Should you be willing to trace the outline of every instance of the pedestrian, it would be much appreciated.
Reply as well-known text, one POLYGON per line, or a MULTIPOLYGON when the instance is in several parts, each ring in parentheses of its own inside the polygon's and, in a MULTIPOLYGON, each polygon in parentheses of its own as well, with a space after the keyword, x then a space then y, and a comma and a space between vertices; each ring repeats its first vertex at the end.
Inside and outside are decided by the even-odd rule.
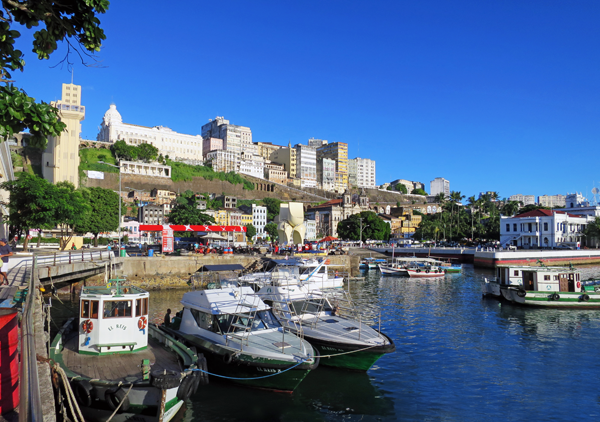
POLYGON ((166 313, 164 319, 164 326, 167 327, 171 324, 171 318, 170 313, 171 315, 171 309, 169 308, 166 313))
POLYGON ((71 249, 74 250, 76 250, 77 249, 75 244, 73 241, 71 249))
POLYGON ((3 280, 1 285, 7 285, 9 284, 6 271, 7 271, 7 268, 9 257, 13 255, 12 250, 9 245, 6 238, 2 238, 0 241, 0 257, 2 260, 2 265, 0 268, 0 276, 3 280))

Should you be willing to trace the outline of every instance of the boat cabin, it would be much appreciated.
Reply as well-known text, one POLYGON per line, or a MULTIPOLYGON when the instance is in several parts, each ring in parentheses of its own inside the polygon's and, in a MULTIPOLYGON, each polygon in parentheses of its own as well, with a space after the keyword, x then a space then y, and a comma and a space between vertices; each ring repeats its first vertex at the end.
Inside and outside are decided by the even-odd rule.
POLYGON ((149 293, 143 289, 133 286, 121 286, 125 279, 116 279, 111 281, 105 286, 84 287, 80 295, 79 324, 79 347, 78 352, 82 354, 101 354, 128 353, 146 348, 148 344, 148 307, 149 293))
POLYGON ((497 275, 497 279, 500 285, 509 286, 522 286, 525 290, 532 291, 549 291, 554 292, 558 291, 569 292, 577 292, 581 291, 581 280, 579 271, 573 269, 562 267, 507 267, 500 266, 496 268, 497 275))

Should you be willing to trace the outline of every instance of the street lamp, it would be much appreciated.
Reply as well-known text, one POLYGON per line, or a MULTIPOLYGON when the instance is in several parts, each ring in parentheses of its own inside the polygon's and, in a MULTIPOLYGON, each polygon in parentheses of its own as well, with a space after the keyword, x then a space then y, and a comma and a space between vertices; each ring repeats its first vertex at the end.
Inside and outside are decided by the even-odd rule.
POLYGON ((364 229, 363 229, 362 224, 363 217, 359 217, 360 225, 360 247, 362 247, 362 234, 363 230, 367 228, 370 225, 365 225, 364 229))
POLYGON ((118 227, 118 256, 120 256, 121 242, 121 204, 122 200, 121 195, 122 194, 121 189, 121 170, 120 166, 119 166, 102 161, 98 161, 98 163, 107 165, 113 167, 118 168, 119 170, 119 206, 118 227))

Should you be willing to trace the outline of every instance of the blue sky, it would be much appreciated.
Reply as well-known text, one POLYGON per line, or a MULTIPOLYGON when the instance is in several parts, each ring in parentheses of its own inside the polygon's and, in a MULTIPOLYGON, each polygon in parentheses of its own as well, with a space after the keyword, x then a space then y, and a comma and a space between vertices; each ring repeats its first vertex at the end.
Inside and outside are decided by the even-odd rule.
MULTIPOLYGON (((600 184, 595 158, 600 154, 600 2, 596 1, 319 1, 235 1, 211 2, 181 1, 176 7, 153 1, 113 1, 108 12, 100 18, 108 38, 97 57, 100 67, 83 67, 74 55, 74 82, 83 86, 82 100, 87 109, 81 136, 94 140, 104 113, 114 101, 125 122, 146 126, 163 125, 181 133, 200 134, 202 124, 219 115, 237 124, 251 127, 254 141, 272 142, 280 145, 304 143, 311 137, 349 143, 349 158, 362 157, 376 160, 378 184, 401 178, 423 182, 427 187, 436 176, 450 180, 450 188, 468 196, 484 191, 497 191, 503 198, 513 194, 548 195, 579 191, 593 200, 590 190, 600 184)), ((72 79, 67 67, 59 63, 66 51, 64 46, 47 61, 38 61, 30 51, 31 37, 24 31, 20 48, 26 52, 26 72, 14 75, 17 84, 38 100, 50 101, 60 98, 61 84, 72 79)))

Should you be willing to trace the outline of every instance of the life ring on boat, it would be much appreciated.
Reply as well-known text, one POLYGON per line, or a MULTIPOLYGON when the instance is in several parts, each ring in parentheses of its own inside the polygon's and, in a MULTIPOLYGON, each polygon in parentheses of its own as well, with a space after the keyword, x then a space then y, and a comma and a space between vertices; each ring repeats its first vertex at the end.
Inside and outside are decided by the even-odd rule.
POLYGON ((139 330, 141 330, 145 329, 147 325, 147 321, 146 317, 142 316, 138 321, 138 326, 139 330))
POLYGON ((81 379, 71 381, 71 388, 79 405, 86 407, 92 406, 91 405, 95 395, 95 392, 91 384, 88 380, 81 379))
POLYGON ((580 300, 584 302, 588 302, 590 298, 589 295, 585 294, 584 294, 580 296, 580 300))
POLYGON ((180 400, 187 400, 193 393, 196 386, 196 378, 193 372, 189 372, 184 378, 181 382, 177 392, 177 398, 180 400))
POLYGON ((227 353, 225 353, 222 358, 224 363, 226 364, 230 364, 233 360, 233 354, 227 353))
POLYGON ((152 386, 160 389, 165 390, 178 387, 180 384, 180 374, 179 372, 164 370, 155 370, 150 373, 150 382, 152 386))
POLYGON ((106 390, 105 395, 105 401, 110 410, 114 411, 121 404, 117 412, 118 413, 126 412, 130 406, 130 401, 128 396, 126 392, 119 386, 106 390))
POLYGON ((88 319, 89 320, 85 320, 82 325, 82 329, 84 332, 85 333, 90 333, 93 329, 93 323, 92 321, 88 319))
POLYGON ((525 297, 527 293, 525 289, 521 288, 520 287, 517 291, 517 296, 521 297, 525 297))

